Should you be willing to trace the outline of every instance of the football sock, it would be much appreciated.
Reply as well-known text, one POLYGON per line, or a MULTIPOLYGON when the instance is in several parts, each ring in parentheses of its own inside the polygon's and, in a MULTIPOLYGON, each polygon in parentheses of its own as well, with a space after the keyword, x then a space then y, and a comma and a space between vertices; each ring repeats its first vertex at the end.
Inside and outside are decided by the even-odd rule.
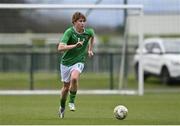
POLYGON ((65 108, 66 100, 67 99, 61 99, 60 102, 61 107, 64 108, 65 108))
POLYGON ((76 92, 78 91, 70 91, 70 96, 69 103, 74 103, 76 95, 76 92))

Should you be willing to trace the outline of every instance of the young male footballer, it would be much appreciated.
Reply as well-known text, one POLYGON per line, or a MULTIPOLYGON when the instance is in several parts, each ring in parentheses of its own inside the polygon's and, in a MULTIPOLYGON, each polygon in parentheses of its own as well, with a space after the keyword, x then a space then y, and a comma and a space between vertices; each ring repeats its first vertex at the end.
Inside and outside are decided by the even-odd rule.
POLYGON ((63 52, 61 59, 60 67, 61 79, 63 83, 63 85, 61 91, 61 95, 59 111, 59 117, 64 119, 64 115, 66 106, 66 101, 69 93, 68 107, 69 106, 70 111, 75 111, 75 99, 77 92, 78 86, 78 82, 80 75, 83 70, 86 57, 87 53, 89 57, 92 57, 93 55, 94 32, 95 31, 91 28, 85 28, 86 19, 85 15, 80 12, 75 12, 72 17, 72 22, 73 26, 69 27, 64 33, 62 37, 58 46, 58 50, 59 52, 63 52))

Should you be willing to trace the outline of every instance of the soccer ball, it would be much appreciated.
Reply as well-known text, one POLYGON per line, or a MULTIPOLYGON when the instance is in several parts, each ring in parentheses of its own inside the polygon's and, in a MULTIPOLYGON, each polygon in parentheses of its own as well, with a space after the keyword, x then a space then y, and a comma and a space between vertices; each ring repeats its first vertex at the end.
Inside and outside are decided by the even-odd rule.
POLYGON ((125 119, 128 113, 128 109, 124 106, 123 105, 119 105, 115 107, 114 110, 114 117, 117 119, 121 120, 125 119))

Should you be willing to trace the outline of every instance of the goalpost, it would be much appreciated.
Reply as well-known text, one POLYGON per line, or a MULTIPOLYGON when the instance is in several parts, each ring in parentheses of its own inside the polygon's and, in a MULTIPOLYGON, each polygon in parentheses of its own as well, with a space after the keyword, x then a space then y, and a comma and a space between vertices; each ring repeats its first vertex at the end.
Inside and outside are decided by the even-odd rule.
MULTIPOLYGON (((144 10, 143 5, 88 5, 73 5, 65 4, 67 5, 51 4, 0 4, 0 9, 47 9, 51 10, 56 9, 96 9, 103 10, 107 9, 111 10, 115 9, 120 10, 134 10, 138 11, 139 17, 138 24, 137 24, 139 28, 137 32, 138 32, 138 42, 140 49, 140 55, 141 59, 139 63, 139 68, 138 88, 136 91, 120 90, 112 90, 104 91, 105 95, 106 94, 134 94, 143 95, 144 93, 143 68, 142 61, 142 57, 143 37, 143 33, 142 18, 144 14, 143 12, 144 10)), ((95 90, 93 91, 79 91, 82 93, 92 93, 101 94, 103 91, 99 90, 95 90)), ((0 95, 2 93, 3 95, 3 91, 1 91, 0 91, 0 95)), ((34 91, 35 95, 36 93, 38 91, 34 91)), ((51 92, 50 90, 50 94, 54 94, 51 92)), ((120 68, 123 69, 123 68, 124 67, 120 68)), ((123 60, 122 63, 123 65, 123 60)), ((120 84, 119 87, 121 86, 120 84)), ((56 91, 55 93, 57 93, 56 91)), ((121 77, 122 79, 122 76, 121 77)))

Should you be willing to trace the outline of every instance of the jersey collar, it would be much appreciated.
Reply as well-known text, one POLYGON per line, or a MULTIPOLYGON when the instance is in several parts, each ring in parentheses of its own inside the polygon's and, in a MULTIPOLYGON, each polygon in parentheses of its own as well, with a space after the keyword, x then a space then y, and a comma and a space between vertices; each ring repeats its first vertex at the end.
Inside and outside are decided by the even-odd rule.
POLYGON ((84 31, 81 33, 79 33, 73 25, 73 27, 74 31, 78 34, 82 34, 85 33, 85 28, 84 31))

